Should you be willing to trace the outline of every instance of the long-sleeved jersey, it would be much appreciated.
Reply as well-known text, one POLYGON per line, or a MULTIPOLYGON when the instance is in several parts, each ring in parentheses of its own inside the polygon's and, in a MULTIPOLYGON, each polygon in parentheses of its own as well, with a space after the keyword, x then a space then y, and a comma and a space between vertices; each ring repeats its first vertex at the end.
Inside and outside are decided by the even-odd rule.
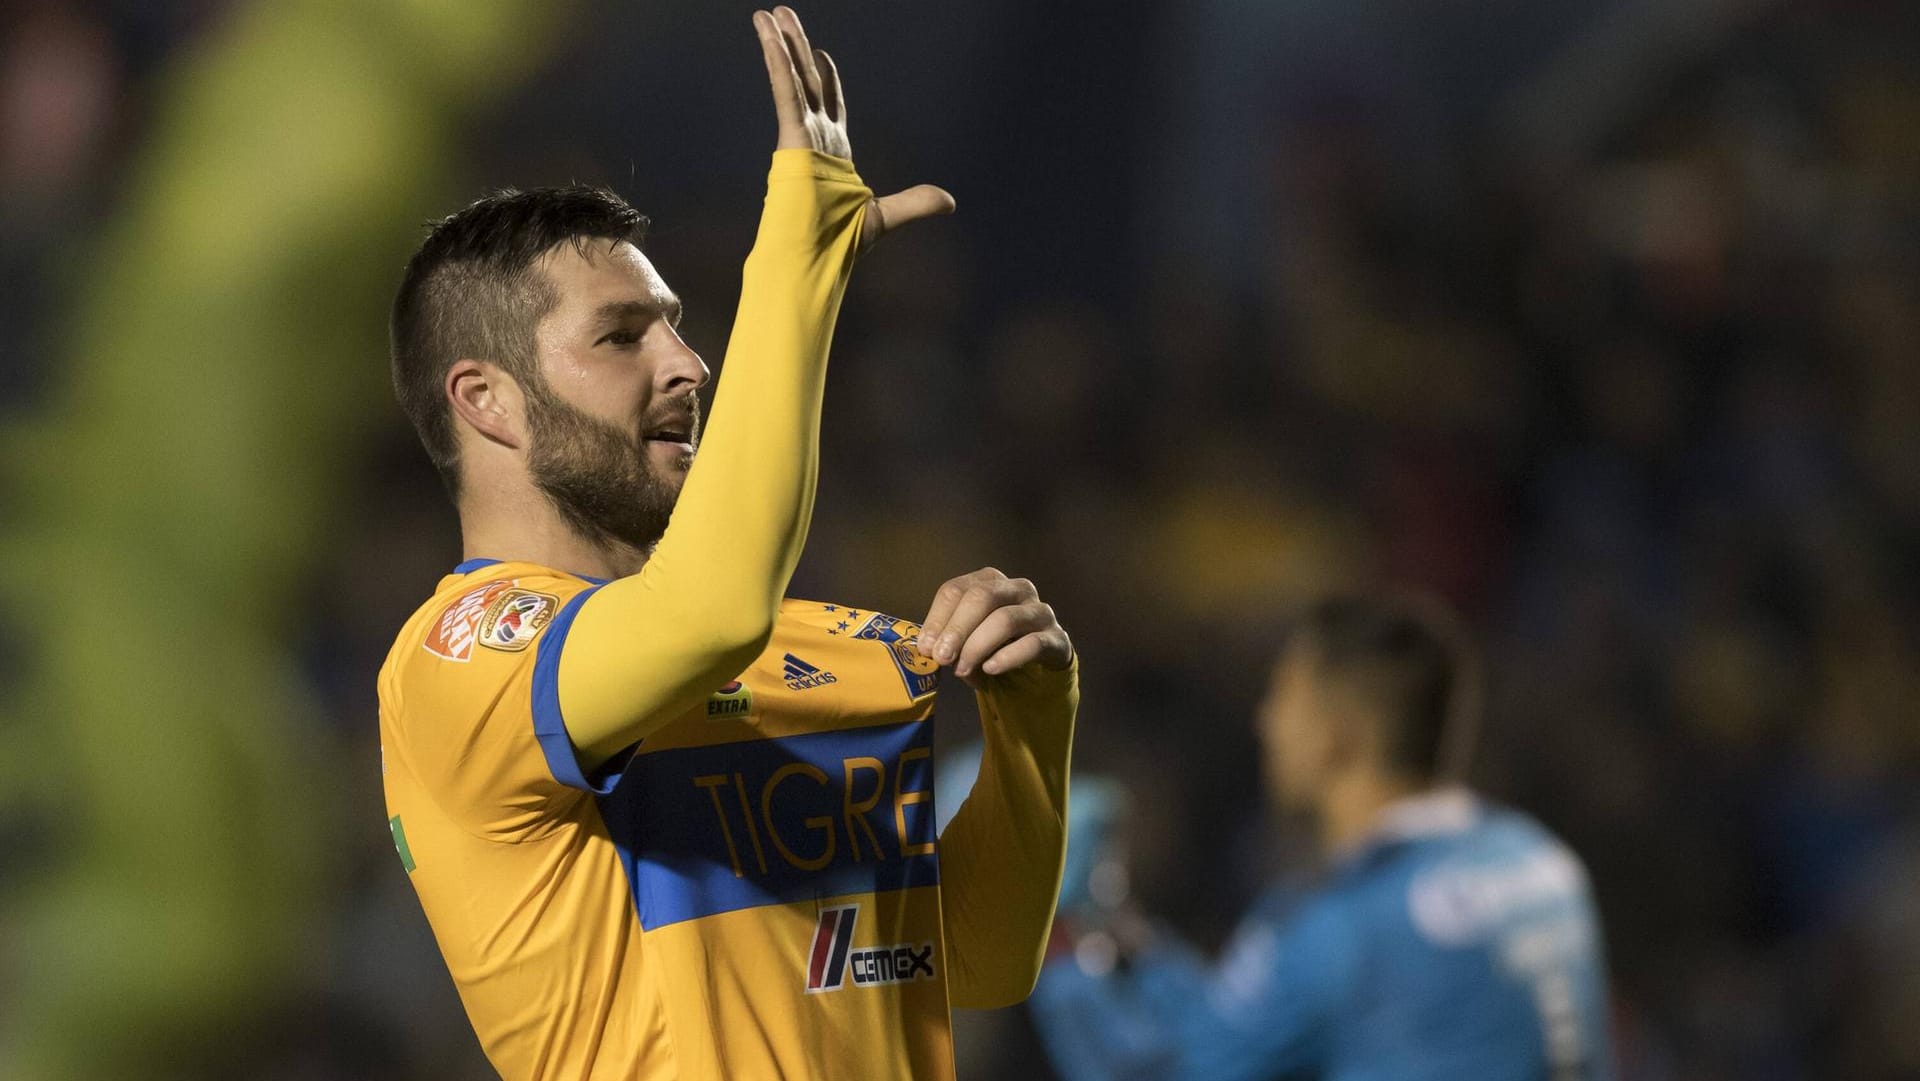
POLYGON ((1600 933, 1583 870, 1573 855, 1533 821, 1453 790, 1396 804, 1366 847, 1344 859, 1327 886, 1306 898, 1277 888, 1253 908, 1216 967, 1176 943, 1163 941, 1120 972, 1093 975, 1068 958, 1049 964, 1031 1001, 1057 1072, 1071 1081, 1130 1079, 1257 1081, 1296 1078, 1360 1081, 1607 1081, 1613 1077, 1600 933))
POLYGON ((484 1048, 506 1079, 950 1078, 949 1005, 998 1006, 1023 999, 1037 974, 1060 876, 1077 672, 1028 668, 984 681, 980 702, 987 749, 979 786, 936 837, 930 756, 937 667, 915 649, 918 627, 862 608, 782 599, 811 511, 825 354, 867 192, 843 161, 804 151, 779 151, 711 424, 665 535, 640 573, 606 582, 531 563, 472 558, 455 569, 401 631, 379 677, 383 771, 392 835, 484 1048))

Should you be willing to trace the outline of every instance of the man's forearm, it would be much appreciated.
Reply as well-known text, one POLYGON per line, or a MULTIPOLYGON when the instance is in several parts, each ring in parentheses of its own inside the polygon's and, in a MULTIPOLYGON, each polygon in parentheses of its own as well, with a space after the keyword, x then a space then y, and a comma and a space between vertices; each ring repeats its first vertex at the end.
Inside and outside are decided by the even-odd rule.
POLYGON ((786 589, 808 533, 818 471, 820 419, 829 347, 852 264, 863 211, 871 196, 848 161, 805 150, 776 151, 759 235, 743 271, 741 298, 707 431, 668 529, 635 583, 650 590, 665 615, 688 617, 733 603, 752 613, 742 621, 756 626, 770 620, 786 589))
POLYGON ((979 780, 941 837, 942 886, 951 1002, 958 1007, 992 1008, 1024 1000, 1038 975, 1050 929, 1065 857, 1069 768, 1074 720, 1079 697, 1076 662, 1059 673, 1032 666, 989 680, 979 697, 985 745, 979 780))
POLYGON ((578 611, 560 665, 559 692, 568 730, 584 759, 603 760, 679 714, 744 667, 762 647, 807 535, 818 471, 820 414, 829 346, 870 194, 847 161, 806 150, 776 151, 759 234, 743 273, 741 298, 709 425, 666 532, 641 572, 600 588, 578 611))

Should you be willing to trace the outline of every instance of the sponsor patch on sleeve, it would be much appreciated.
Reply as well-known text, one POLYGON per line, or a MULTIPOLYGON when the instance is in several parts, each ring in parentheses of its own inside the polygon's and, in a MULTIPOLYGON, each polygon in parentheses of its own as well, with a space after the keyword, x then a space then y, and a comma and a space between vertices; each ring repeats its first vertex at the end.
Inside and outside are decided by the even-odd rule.
POLYGON ((505 581, 494 581, 463 594, 448 607, 430 629, 423 644, 426 651, 448 661, 465 662, 470 659, 481 622, 492 603, 504 594, 512 591, 512 583, 505 581))
POLYGON ((558 610, 558 599, 553 595, 515 588, 510 588, 489 601, 479 622, 478 639, 481 645, 501 651, 517 652, 525 649, 558 610))

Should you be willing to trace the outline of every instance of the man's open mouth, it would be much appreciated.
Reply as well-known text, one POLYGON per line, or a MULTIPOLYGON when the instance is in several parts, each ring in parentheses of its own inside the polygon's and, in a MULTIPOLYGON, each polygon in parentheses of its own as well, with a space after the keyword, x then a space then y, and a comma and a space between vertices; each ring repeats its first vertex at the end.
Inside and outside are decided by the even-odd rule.
POLYGON ((647 443, 659 444, 684 453, 690 453, 694 450, 700 428, 700 416, 697 402, 688 402, 684 407, 663 411, 654 421, 652 427, 646 427, 643 419, 642 437, 647 443))
POLYGON ((650 443, 665 444, 690 453, 694 449, 690 427, 686 428, 674 427, 660 429, 646 435, 645 440, 650 443))

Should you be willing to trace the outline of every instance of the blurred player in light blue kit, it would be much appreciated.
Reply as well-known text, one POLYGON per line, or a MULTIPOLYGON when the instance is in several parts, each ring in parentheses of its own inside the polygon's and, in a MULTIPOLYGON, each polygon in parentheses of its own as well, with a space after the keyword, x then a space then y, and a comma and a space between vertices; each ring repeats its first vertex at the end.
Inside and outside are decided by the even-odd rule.
POLYGON ((1126 908, 1102 904, 1103 874, 1118 862, 1091 849, 1119 850, 1113 815, 1076 810, 1058 931, 1072 938, 1047 967, 1030 1002, 1056 1070, 1069 1081, 1154 1078, 1224 1081, 1309 1077, 1343 1081, 1423 1079, 1434 1081, 1609 1081, 1614 1076, 1601 935, 1583 868, 1569 850, 1532 819, 1482 800, 1456 782, 1464 774, 1477 717, 1477 661, 1450 616, 1436 606, 1412 600, 1339 599, 1306 613, 1279 660, 1259 718, 1271 799, 1314 818, 1328 873, 1313 893, 1275 886, 1249 912, 1216 965, 1126 908))

